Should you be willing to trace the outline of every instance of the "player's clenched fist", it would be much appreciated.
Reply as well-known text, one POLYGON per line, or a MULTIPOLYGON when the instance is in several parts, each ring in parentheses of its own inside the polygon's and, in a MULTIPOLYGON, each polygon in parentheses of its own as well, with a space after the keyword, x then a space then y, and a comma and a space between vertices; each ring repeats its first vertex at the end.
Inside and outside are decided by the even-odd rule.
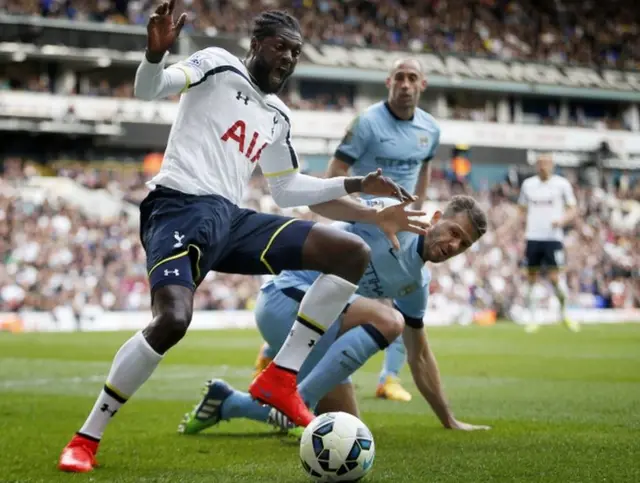
POLYGON ((362 181, 362 192, 370 195, 387 196, 392 196, 403 202, 409 200, 413 200, 416 198, 403 188, 389 178, 382 175, 382 169, 377 169, 376 171, 368 174, 362 181))
POLYGON ((173 14, 175 7, 175 0, 171 0, 168 2, 164 2, 157 7, 154 13, 150 18, 147 27, 147 47, 146 56, 148 61, 156 63, 160 61, 168 49, 173 45, 186 21, 186 15, 184 12, 174 23, 173 14))

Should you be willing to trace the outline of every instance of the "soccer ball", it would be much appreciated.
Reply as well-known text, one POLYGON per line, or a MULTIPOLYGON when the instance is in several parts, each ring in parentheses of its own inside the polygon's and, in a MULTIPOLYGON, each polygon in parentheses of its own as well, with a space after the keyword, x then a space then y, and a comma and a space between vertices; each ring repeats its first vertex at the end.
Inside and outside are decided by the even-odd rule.
POLYGON ((316 482, 332 482, 357 481, 366 475, 371 469, 375 455, 375 447, 373 437, 366 425, 355 416, 342 412, 324 413, 312 421, 305 429, 301 438, 300 447, 300 459, 304 469, 316 482))

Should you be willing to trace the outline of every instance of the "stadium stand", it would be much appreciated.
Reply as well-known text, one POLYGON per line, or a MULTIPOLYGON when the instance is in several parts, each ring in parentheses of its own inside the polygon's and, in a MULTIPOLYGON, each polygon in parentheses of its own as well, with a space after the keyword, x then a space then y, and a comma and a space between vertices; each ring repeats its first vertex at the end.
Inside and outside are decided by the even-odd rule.
MULTIPOLYGON (((607 2, 560 0, 475 0, 375 1, 298 0, 291 2, 276 0, 211 1, 190 0, 183 3, 189 22, 187 30, 204 32, 212 36, 222 33, 245 34, 254 15, 265 8, 290 8, 300 18, 304 37, 311 42, 366 46, 387 49, 402 49, 480 55, 508 59, 517 58, 531 60, 633 69, 640 66, 640 13, 632 0, 612 0, 607 2)), ((68 0, 25 1, 7 0, 0 10, 10 14, 30 14, 53 18, 66 18, 75 20, 145 25, 155 2, 147 0, 109 2, 68 0)))
MULTIPOLYGON (((102 220, 95 220, 58 200, 24 195, 29 179, 37 176, 34 166, 19 159, 4 159, 5 168, 0 193, 1 244, 0 249, 4 262, 0 269, 0 311, 23 309, 52 310, 57 305, 69 304, 73 306, 96 305, 112 310, 131 310, 148 309, 149 304, 143 252, 139 244, 137 226, 123 214, 102 220)), ((472 250, 440 266, 432 265, 433 277, 431 302, 435 307, 445 304, 458 304, 461 318, 470 310, 491 309, 506 317, 515 305, 522 303, 522 271, 518 268, 524 251, 520 227, 505 226, 504 220, 517 218, 518 185, 505 181, 488 190, 476 192, 468 185, 453 184, 447 171, 437 170, 429 194, 431 200, 446 200, 452 195, 463 191, 472 194, 482 201, 489 210, 490 231, 472 250)), ((640 182, 631 187, 611 187, 609 191, 581 186, 573 176, 582 217, 567 233, 568 268, 567 277, 571 304, 575 306, 627 308, 640 306, 640 286, 637 278, 640 265, 640 241, 636 225, 627 226, 617 211, 623 200, 640 201, 640 182)), ((197 309, 216 309, 239 310, 251 308, 261 279, 225 274, 210 274, 196 296, 197 309)), ((105 168, 97 169, 80 162, 57 167, 55 173, 94 190, 108 189, 112 194, 140 192, 138 197, 130 196, 129 201, 138 202, 144 192, 143 174, 105 168)), ((245 202, 246 206, 265 211, 282 212, 273 203, 261 178, 256 176, 245 202)), ((292 210, 297 217, 314 218, 307 209, 292 210)))
MULTIPOLYGON (((486 309, 506 319, 523 303, 521 262, 524 245, 521 227, 503 222, 517 218, 515 203, 522 178, 528 174, 534 150, 550 149, 575 187, 582 216, 567 232, 568 269, 566 275, 572 307, 640 307, 640 184, 638 177, 640 146, 633 136, 640 130, 640 77, 632 71, 640 66, 640 12, 631 1, 577 2, 566 0, 429 0, 425 1, 251 0, 189 0, 177 3, 190 17, 179 49, 172 51, 174 59, 219 41, 239 55, 251 18, 263 8, 286 7, 299 17, 307 41, 314 46, 351 47, 349 60, 335 66, 302 59, 315 70, 292 78, 281 97, 294 113, 294 141, 307 169, 320 174, 353 115, 385 96, 382 62, 358 65, 359 47, 371 47, 382 53, 432 53, 429 80, 439 76, 439 84, 428 86, 421 103, 443 124, 441 147, 435 159, 428 211, 461 190, 482 200, 490 215, 490 231, 472 251, 433 268, 431 307, 457 307, 456 320, 463 321, 486 309), (498 89, 466 64, 457 67, 471 73, 463 86, 450 54, 462 60, 468 55, 527 67, 530 62, 557 67, 565 82, 526 77, 518 80, 511 70, 498 89), (326 78, 323 68, 360 67, 359 76, 326 78), (589 81, 565 70, 570 65, 594 70, 589 81), (609 143, 593 169, 585 169, 602 141, 609 143), (459 144, 472 143, 470 161, 455 156, 459 144), (602 69, 624 69, 607 78, 602 69)), ((0 0, 0 121, 7 140, 0 152, 0 258, 0 311, 34 310, 49 311, 68 305, 78 312, 89 305, 117 311, 148 310, 149 301, 143 253, 138 240, 137 206, 146 194, 147 162, 158 164, 178 97, 151 103, 131 102, 133 77, 140 45, 144 45, 144 25, 155 2, 148 1, 0 0)), ((211 273, 196 296, 196 309, 249 310, 262 279, 211 273)), ((255 178, 244 204, 257 210, 278 212, 259 176, 255 178)), ((312 217, 307 209, 291 210, 298 217, 312 217)), ((536 295, 546 300, 547 287, 541 285, 536 295)))

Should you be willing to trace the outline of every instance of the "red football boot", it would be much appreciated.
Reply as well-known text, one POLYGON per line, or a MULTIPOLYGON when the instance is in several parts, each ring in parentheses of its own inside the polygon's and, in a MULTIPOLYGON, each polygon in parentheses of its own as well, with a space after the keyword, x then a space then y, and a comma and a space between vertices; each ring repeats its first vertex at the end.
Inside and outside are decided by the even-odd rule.
POLYGON ((58 469, 62 471, 69 472, 83 473, 92 471, 98 464, 95 457, 98 449, 99 442, 87 438, 80 435, 76 434, 63 450, 59 460, 58 469))
POLYGON ((306 427, 315 417, 309 410, 297 390, 297 375, 294 373, 279 367, 272 362, 254 379, 249 388, 249 393, 253 398, 278 410, 286 416, 297 426, 306 427))

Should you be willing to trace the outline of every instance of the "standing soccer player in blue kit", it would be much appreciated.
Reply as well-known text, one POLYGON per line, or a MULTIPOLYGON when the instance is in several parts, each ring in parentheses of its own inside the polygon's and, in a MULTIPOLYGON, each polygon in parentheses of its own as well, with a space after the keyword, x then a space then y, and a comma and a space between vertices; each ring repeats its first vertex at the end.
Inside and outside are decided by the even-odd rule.
MULTIPOLYGON (((420 208, 425 199, 430 176, 430 161, 439 145, 440 129, 434 118, 418 106, 421 93, 426 89, 427 83, 420 63, 416 59, 408 58, 394 61, 386 82, 388 93, 387 101, 376 103, 354 120, 330 162, 327 173, 328 177, 348 176, 350 170, 353 175, 364 175, 381 167, 387 176, 417 197, 414 207, 420 208)), ((406 351, 401 337, 386 349, 384 362, 376 392, 377 397, 398 401, 411 401, 411 394, 400 385, 398 375, 406 360, 406 351)), ((275 351, 264 344, 256 361, 256 374, 263 370, 275 356, 275 351)))

